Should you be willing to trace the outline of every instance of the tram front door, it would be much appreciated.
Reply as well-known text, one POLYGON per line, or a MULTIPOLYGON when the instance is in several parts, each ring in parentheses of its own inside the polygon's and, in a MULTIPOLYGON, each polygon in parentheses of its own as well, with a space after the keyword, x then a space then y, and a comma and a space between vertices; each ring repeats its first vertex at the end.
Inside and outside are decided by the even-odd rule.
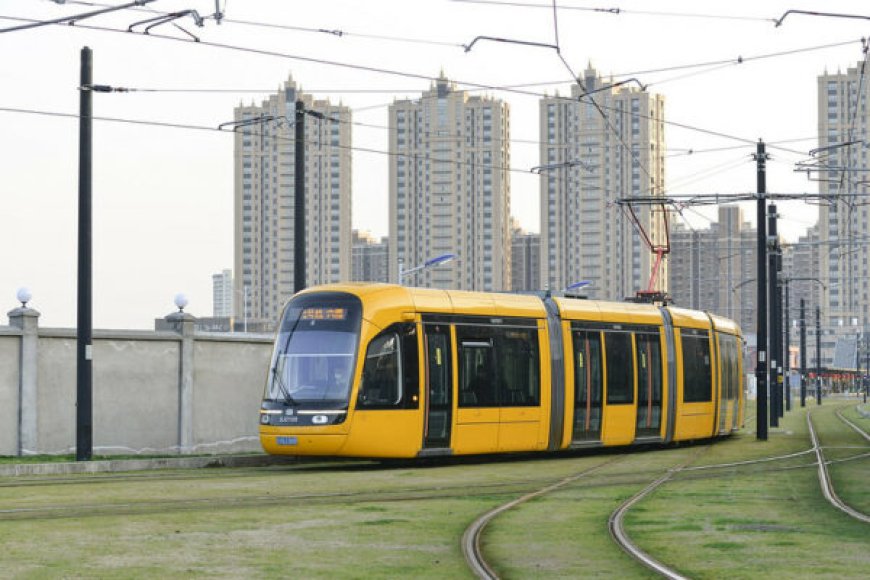
POLYGON ((601 332, 594 330, 574 330, 573 335, 574 352, 575 400, 574 409, 573 442, 599 441, 601 437, 602 389, 603 385, 602 370, 601 332))
POLYGON ((424 448, 450 448, 451 430, 452 386, 450 326, 440 324, 425 324, 424 329, 424 347, 426 354, 426 372, 425 376, 426 388, 424 433, 423 444, 424 448))

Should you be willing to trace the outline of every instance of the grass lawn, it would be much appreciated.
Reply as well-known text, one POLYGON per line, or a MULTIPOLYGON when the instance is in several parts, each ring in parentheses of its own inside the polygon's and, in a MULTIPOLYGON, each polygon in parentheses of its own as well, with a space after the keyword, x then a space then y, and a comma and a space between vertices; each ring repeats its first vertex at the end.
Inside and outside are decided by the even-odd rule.
MULTIPOLYGON (((652 578, 652 574, 622 552, 609 537, 606 521, 619 504, 669 469, 688 461, 693 468, 799 453, 810 448, 804 410, 796 407, 762 443, 749 431, 716 443, 649 450, 393 468, 367 462, 328 462, 252 468, 4 478, 0 480, 0 567, 4 577, 43 578, 236 577, 470 578, 458 544, 465 528, 480 514, 517 497, 595 466, 599 469, 550 494, 527 502, 493 519, 482 536, 484 555, 504 578, 561 577, 652 578)), ((820 578, 864 577, 870 566, 870 529, 828 505, 821 496, 812 453, 763 463, 682 471, 628 513, 625 524, 628 534, 654 557, 692 578, 820 578)), ((826 400, 821 409, 808 402, 829 458, 844 460, 868 449, 866 443, 832 414, 838 402, 826 400)), ((853 507, 868 511, 868 458, 835 463, 832 470, 839 495, 853 507)))

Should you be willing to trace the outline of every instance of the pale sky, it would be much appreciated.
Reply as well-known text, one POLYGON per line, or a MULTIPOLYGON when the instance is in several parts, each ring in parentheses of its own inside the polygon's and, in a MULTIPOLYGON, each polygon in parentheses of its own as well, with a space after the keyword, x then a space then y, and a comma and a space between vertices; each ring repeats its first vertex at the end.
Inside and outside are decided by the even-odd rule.
MULTIPOLYGON (((154 14, 127 10, 80 21, 77 26, 54 25, 0 34, 0 248, 0 309, 14 309, 16 288, 29 286, 43 326, 74 327, 76 307, 79 65, 82 46, 94 49, 94 83, 154 91, 94 95, 94 116, 212 128, 232 119, 234 105, 265 99, 291 74, 306 92, 351 106, 356 124, 353 129, 354 147, 387 151, 387 105, 395 98, 417 97, 442 68, 451 80, 496 87, 548 82, 521 91, 569 94, 570 73, 553 49, 480 41, 467 54, 462 47, 479 35, 555 44, 552 2, 523 0, 507 5, 430 0, 337 1, 221 0, 226 20, 219 26, 211 19, 200 29, 189 16, 176 23, 202 40, 199 44, 170 23, 157 27, 150 36, 119 31, 154 14), (269 28, 240 21, 280 25, 269 28)), ((852 67, 863 57, 861 39, 870 29, 868 20, 790 15, 779 28, 772 23, 790 9, 870 15, 867 1, 603 1, 568 0, 558 2, 559 46, 567 64, 579 75, 589 62, 604 74, 635 77, 666 98, 666 120, 713 133, 666 125, 667 193, 747 193, 755 190, 754 143, 759 137, 793 151, 770 149, 769 192, 817 192, 817 186, 793 168, 817 143, 816 83, 819 73, 852 67), (760 59, 751 58, 832 44, 837 46, 760 59), (666 68, 731 60, 726 64, 661 71, 666 68), (620 9, 618 14, 589 8, 620 9)), ((233 144, 231 133, 95 120, 94 131, 94 328, 152 328, 154 319, 173 311, 172 297, 180 291, 189 296, 188 312, 200 316, 212 315, 211 275, 233 265, 233 144)), ((353 227, 387 235, 387 155, 356 150, 353 155, 353 227)), ((490 90, 511 105, 511 167, 525 170, 538 164, 538 96, 514 91, 490 90)), ((63 6, 47 0, 0 0, 0 29, 23 24, 19 19, 46 20, 95 10, 101 3, 67 1, 63 6)), ((539 231, 538 176, 514 171, 511 184, 511 212, 529 231, 539 231)), ((817 206, 791 201, 780 205, 781 231, 792 241, 816 221, 817 206)), ((214 0, 156 0, 145 8, 165 12, 195 9, 202 15, 214 13, 214 0)), ((715 210, 684 213, 696 228, 706 227, 715 210)), ((744 219, 754 222, 754 204, 745 207, 744 219)))

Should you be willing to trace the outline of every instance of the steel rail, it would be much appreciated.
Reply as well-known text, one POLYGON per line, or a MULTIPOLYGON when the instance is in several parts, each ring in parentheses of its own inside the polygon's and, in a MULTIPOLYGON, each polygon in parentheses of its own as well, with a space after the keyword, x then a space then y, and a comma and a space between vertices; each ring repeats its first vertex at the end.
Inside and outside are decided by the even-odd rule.
POLYGON ((615 511, 611 515, 608 522, 608 528, 612 537, 624 551, 648 568, 667 578, 675 580, 684 580, 688 579, 650 556, 634 544, 624 530, 623 519, 629 509, 661 485, 667 481, 677 472, 681 470, 682 466, 670 471, 653 482, 632 497, 627 500, 615 511))
POLYGON ((858 426, 848 419, 842 415, 840 410, 838 408, 835 412, 838 418, 849 426, 865 439, 865 440, 870 441, 870 435, 858 426))
POLYGON ((852 508, 843 502, 837 495, 834 489, 826 461, 816 432, 811 417, 812 413, 807 411, 807 421, 812 442, 816 453, 818 469, 818 476, 821 488, 825 499, 835 507, 850 516, 866 523, 870 523, 870 516, 852 508))
POLYGON ((491 510, 478 517, 465 531, 461 539, 461 548, 466 562, 473 573, 479 578, 494 580, 500 578, 486 561, 481 552, 480 538, 488 523, 498 515, 531 499, 542 496, 576 481, 581 478, 615 461, 615 458, 568 477, 538 490, 524 495, 491 510))

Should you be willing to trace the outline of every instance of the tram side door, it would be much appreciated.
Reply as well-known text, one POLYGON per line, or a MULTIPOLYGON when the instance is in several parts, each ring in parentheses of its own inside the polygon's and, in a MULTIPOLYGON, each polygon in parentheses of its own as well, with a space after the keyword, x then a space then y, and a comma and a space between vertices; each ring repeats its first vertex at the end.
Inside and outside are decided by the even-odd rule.
POLYGON ((601 335, 600 331, 575 330, 573 335, 575 379, 574 383, 575 395, 573 432, 572 440, 576 442, 593 441, 599 441, 601 436, 602 410, 602 389, 603 385, 601 335))
POLYGON ((651 333, 639 332, 635 334, 636 344, 636 367, 638 371, 638 398, 636 432, 636 437, 657 437, 661 435, 662 408, 662 387, 663 381, 660 333, 651 333))
POLYGON ((451 433, 452 385, 450 326, 445 324, 426 324, 424 328, 424 346, 426 353, 426 371, 425 375, 426 387, 425 414, 423 448, 450 448, 451 433))

